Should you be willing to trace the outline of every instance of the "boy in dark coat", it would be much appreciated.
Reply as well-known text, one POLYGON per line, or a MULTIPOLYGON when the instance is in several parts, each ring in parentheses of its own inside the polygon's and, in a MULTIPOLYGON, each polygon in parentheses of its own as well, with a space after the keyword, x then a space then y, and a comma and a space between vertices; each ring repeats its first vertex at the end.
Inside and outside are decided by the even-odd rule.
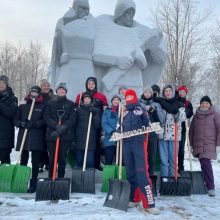
MULTIPOLYGON (((186 131, 186 126, 185 121, 181 123, 182 129, 182 137, 180 142, 179 143, 178 161, 178 172, 184 171, 184 159, 185 149, 186 131)), ((186 99, 186 96, 188 92, 188 89, 183 85, 177 89, 177 90, 179 94, 179 100, 184 104, 186 113, 186 118, 189 119, 192 117, 193 113, 193 107, 191 103, 191 102, 186 99)))
POLYGON ((90 112, 92 112, 92 119, 90 131, 89 142, 88 146, 87 163, 87 167, 92 168, 95 166, 94 155, 96 147, 97 137, 97 133, 101 126, 100 115, 99 110, 95 108, 94 107, 92 103, 92 97, 90 93, 86 92, 82 95, 82 101, 80 107, 78 107, 76 111, 77 115, 76 132, 76 160, 78 168, 83 166, 83 162, 85 150, 86 141, 88 126, 90 112))
MULTIPOLYGON (((125 165, 127 177, 131 187, 130 201, 129 206, 133 207, 142 200, 142 203, 145 211, 155 215, 159 214, 159 209, 155 208, 155 203, 152 191, 152 185, 151 181, 149 177, 148 168, 148 158, 146 142, 146 134, 131 137, 123 140, 123 160, 125 165)), ((124 132, 140 129, 144 126, 149 126, 149 118, 146 110, 139 105, 138 102, 137 96, 135 91, 131 89, 128 89, 125 94, 126 105, 125 108, 122 126, 124 132)))
POLYGON ((0 79, 0 158, 1 164, 6 163, 10 164, 10 156, 11 150, 14 146, 14 131, 13 118, 16 113, 17 109, 18 101, 9 85, 8 84, 8 77, 1 74, 0 79))
POLYGON ((39 163, 39 159, 40 155, 43 150, 44 137, 45 125, 43 117, 43 113, 45 106, 43 103, 43 98, 39 95, 40 89, 38 86, 34 86, 29 90, 29 95, 25 99, 27 104, 22 104, 20 105, 16 114, 14 118, 14 122, 15 126, 19 128, 19 132, 18 134, 16 150, 19 151, 23 137, 25 129, 28 129, 28 131, 25 142, 21 157, 20 165, 27 166, 29 157, 29 150, 31 153, 32 161, 32 178, 30 181, 30 185, 28 191, 30 194, 36 191, 39 163), (31 118, 31 120, 28 120, 28 116, 30 111, 33 99, 36 99, 35 103, 31 118))
POLYGON ((45 110, 44 117, 47 128, 46 137, 49 155, 49 178, 52 178, 54 162, 55 151, 56 145, 56 141, 59 136, 60 142, 58 154, 58 178, 63 178, 65 174, 67 152, 71 144, 74 140, 74 132, 76 120, 75 104, 71 101, 66 98, 67 88, 66 83, 60 83, 56 89, 57 96, 54 96, 48 103, 45 110), (58 116, 61 111, 64 114, 61 120, 61 124, 59 124, 59 116, 58 116))

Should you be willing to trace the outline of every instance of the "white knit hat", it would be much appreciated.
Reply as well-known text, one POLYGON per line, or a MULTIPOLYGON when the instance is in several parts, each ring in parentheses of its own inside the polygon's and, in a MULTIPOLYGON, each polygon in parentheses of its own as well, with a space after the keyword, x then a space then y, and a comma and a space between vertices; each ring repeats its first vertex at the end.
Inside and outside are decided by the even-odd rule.
POLYGON ((133 0, 118 0, 116 4, 116 5, 114 13, 114 21, 115 21, 121 16, 122 16, 125 11, 131 8, 135 10, 136 10, 136 6, 133 0))

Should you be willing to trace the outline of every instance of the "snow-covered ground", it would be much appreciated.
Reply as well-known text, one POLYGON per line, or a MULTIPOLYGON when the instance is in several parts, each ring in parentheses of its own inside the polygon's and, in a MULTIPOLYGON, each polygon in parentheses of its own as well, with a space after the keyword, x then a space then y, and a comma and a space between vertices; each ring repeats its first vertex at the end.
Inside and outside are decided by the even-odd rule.
MULTIPOLYGON (((49 202, 34 202, 35 194, 22 194, 0 193, 0 220, 47 220, 51 219, 58 220, 70 219, 79 220, 119 220, 124 219, 128 220, 157 219, 169 220, 188 219, 203 219, 216 220, 220 219, 220 163, 213 161, 216 189, 216 197, 212 198, 207 195, 193 195, 189 197, 163 197, 159 196, 155 198, 157 207, 161 210, 161 214, 158 216, 154 216, 150 214, 145 214, 142 212, 140 207, 128 209, 127 213, 121 211, 103 207, 103 204, 107 193, 100 193, 101 183, 100 184, 101 176, 101 172, 96 173, 96 195, 73 193, 70 197, 70 201, 60 201, 56 204, 52 204, 49 202)), ((198 160, 193 160, 193 166, 194 170, 200 170, 200 166, 198 160)), ((185 163, 186 165, 186 169, 189 169, 189 161, 186 157, 185 163)), ((68 171, 68 175, 72 175, 68 171)), ((44 171, 44 172, 46 176, 46 171, 44 171)))

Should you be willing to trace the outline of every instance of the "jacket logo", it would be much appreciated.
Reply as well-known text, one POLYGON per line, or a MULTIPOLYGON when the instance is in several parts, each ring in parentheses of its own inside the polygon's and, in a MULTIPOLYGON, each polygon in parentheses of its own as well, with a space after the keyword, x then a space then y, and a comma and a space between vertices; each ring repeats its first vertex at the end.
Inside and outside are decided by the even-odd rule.
POLYGON ((142 115, 143 113, 143 111, 139 106, 138 109, 136 109, 132 112, 136 115, 142 115))

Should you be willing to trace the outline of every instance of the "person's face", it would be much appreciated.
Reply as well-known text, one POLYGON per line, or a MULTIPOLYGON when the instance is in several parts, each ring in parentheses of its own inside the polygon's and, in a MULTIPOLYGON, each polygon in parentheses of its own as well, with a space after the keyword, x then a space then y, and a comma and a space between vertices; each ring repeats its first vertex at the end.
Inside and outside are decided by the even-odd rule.
POLYGON ((126 101, 129 102, 133 100, 134 98, 134 96, 133 95, 130 95, 126 96, 126 101))
POLYGON ((90 104, 91 102, 91 98, 89 97, 85 97, 83 102, 85 103, 83 104, 90 104))
POLYGON ((134 10, 130 8, 131 9, 126 10, 123 15, 119 18, 120 22, 121 25, 127 27, 132 27, 133 23, 133 19, 135 14, 135 11, 134 10))
POLYGON ((51 87, 49 83, 44 83, 41 88, 41 92, 46 94, 50 92, 51 87))
POLYGON ((200 110, 208 110, 210 107, 210 103, 205 101, 201 103, 200 106, 200 110))
POLYGON ((165 98, 170 99, 172 98, 173 94, 173 92, 171 88, 168 88, 164 90, 164 94, 165 98))
POLYGON ((119 95, 120 94, 124 96, 126 91, 127 91, 127 90, 123 88, 119 91, 119 95))
POLYGON ((144 94, 145 98, 149 99, 152 95, 152 93, 147 91, 145 91, 144 94))
POLYGON ((7 88, 7 86, 5 82, 4 81, 0 81, 0 91, 5 91, 7 88))
POLYGON ((57 95, 60 96, 66 96, 66 90, 62 88, 59 88, 57 91, 57 95))
POLYGON ((85 18, 83 17, 88 16, 89 12, 89 8, 88 8, 84 6, 79 6, 77 12, 77 17, 80 19, 85 18))
POLYGON ((112 105, 116 107, 119 106, 120 100, 118 98, 114 98, 112 101, 112 105))
POLYGON ((33 90, 30 94, 31 97, 33 98, 37 98, 38 94, 39 95, 37 92, 33 92, 33 90))
POLYGON ((184 90, 180 90, 179 92, 179 96, 183 98, 187 97, 186 96, 186 92, 184 90))
POLYGON ((95 83, 93 81, 89 81, 87 84, 88 89, 92 91, 93 90, 95 89, 95 83))

